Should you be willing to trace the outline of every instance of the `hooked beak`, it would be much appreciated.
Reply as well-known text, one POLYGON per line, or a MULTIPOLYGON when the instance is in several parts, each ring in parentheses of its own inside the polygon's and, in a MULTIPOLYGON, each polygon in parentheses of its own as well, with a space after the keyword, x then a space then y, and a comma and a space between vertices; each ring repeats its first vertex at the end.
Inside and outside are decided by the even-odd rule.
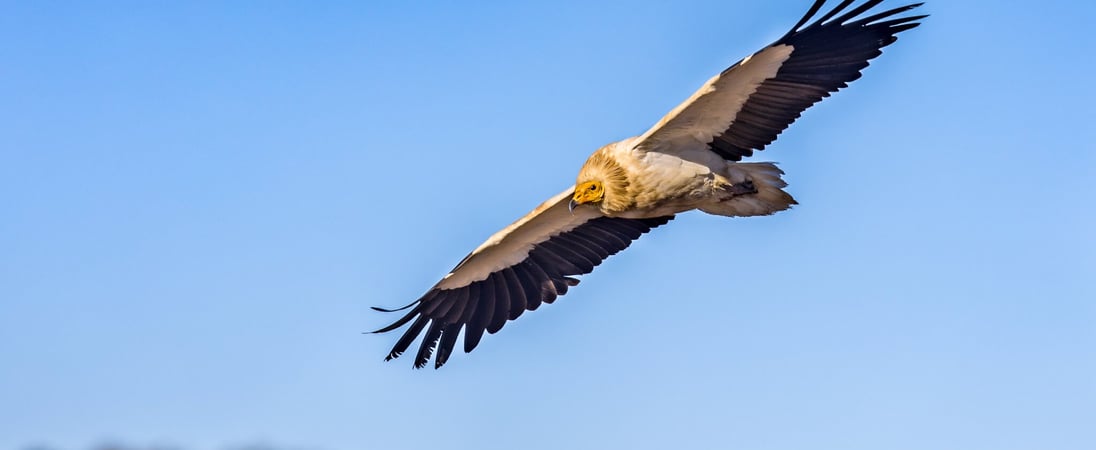
POLYGON ((574 209, 578 203, 576 201, 574 198, 572 198, 569 203, 569 211, 573 216, 574 212, 574 209))

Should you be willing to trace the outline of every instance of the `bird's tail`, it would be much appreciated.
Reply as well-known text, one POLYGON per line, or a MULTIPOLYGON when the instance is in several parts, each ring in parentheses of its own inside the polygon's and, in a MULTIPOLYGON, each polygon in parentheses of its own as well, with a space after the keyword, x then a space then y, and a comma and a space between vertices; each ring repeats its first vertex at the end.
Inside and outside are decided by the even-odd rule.
POLYGON ((784 172, 773 163, 767 162, 754 162, 752 163, 734 163, 728 164, 723 174, 731 184, 726 189, 729 194, 699 208, 703 211, 712 214, 735 217, 767 215, 788 209, 797 203, 792 196, 782 189, 788 185, 781 177, 784 172))

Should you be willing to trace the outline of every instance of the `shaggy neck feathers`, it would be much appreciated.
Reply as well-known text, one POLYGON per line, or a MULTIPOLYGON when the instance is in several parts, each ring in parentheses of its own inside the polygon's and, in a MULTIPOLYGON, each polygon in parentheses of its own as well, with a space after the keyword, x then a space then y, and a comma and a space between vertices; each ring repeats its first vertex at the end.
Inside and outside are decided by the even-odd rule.
POLYGON ((635 204, 628 192, 629 182, 626 172, 610 153, 610 146, 606 146, 593 153, 583 166, 579 173, 576 185, 591 181, 600 181, 605 189, 604 197, 598 206, 602 211, 609 214, 625 211, 635 204))

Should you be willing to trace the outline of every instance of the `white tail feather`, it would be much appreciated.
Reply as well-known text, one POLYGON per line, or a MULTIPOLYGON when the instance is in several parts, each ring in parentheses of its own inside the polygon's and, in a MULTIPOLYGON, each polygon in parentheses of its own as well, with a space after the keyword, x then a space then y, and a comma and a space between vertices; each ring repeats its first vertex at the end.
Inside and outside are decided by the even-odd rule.
POLYGON ((782 190, 788 184, 781 179, 783 172, 774 163, 764 162, 754 162, 752 163, 729 163, 726 167, 723 174, 732 185, 748 181, 752 182, 757 191, 756 193, 737 195, 726 197, 701 206, 699 209, 710 214, 737 217, 768 215, 788 209, 793 205, 797 203, 792 196, 782 190))

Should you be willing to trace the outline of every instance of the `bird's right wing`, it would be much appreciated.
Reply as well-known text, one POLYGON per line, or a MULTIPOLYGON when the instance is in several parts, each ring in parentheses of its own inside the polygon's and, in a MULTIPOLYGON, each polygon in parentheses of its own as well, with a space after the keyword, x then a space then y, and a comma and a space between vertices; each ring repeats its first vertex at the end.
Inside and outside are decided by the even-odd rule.
POLYGON ((524 217, 495 234, 470 254, 426 294, 406 307, 412 309, 392 324, 374 332, 389 332, 412 322, 385 359, 399 357, 425 329, 426 333, 414 361, 415 367, 423 367, 429 360, 436 346, 435 368, 442 366, 450 356, 462 329, 464 333, 464 351, 469 352, 477 346, 484 332, 495 333, 509 320, 514 320, 526 310, 535 310, 543 303, 551 303, 579 281, 571 276, 589 273, 607 257, 624 249, 644 233, 671 220, 672 216, 643 219, 614 218, 602 216, 596 208, 580 207, 570 212, 568 205, 573 192, 573 187, 546 201, 524 217))

